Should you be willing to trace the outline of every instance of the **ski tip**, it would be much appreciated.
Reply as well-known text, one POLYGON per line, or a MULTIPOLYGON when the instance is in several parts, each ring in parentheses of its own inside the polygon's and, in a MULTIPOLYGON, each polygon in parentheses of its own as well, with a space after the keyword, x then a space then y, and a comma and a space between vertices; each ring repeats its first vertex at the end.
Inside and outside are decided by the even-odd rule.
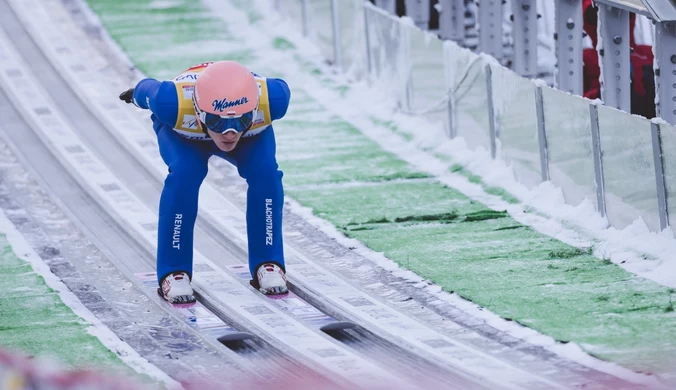
POLYGON ((324 332, 333 332, 345 330, 355 328, 357 325, 351 322, 347 321, 336 321, 321 327, 320 330, 324 332))
POLYGON ((217 339, 219 342, 225 345, 232 343, 246 340, 253 339, 254 336, 250 333, 246 332, 233 332, 226 334, 219 337, 217 339))

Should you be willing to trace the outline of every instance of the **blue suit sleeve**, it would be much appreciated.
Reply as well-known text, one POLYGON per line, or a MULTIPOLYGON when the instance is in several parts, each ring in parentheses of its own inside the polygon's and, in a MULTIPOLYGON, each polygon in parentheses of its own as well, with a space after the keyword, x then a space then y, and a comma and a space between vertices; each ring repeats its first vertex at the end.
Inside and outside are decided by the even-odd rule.
POLYGON ((275 78, 269 78, 267 81, 271 118, 273 120, 281 119, 286 114, 290 100, 290 91, 288 85, 284 80, 275 78))
POLYGON ((174 83, 170 81, 165 81, 161 82, 154 79, 148 78, 140 81, 134 89, 133 98, 135 104, 142 109, 150 109, 160 121, 165 124, 173 127, 176 123, 178 112, 178 97, 174 83))

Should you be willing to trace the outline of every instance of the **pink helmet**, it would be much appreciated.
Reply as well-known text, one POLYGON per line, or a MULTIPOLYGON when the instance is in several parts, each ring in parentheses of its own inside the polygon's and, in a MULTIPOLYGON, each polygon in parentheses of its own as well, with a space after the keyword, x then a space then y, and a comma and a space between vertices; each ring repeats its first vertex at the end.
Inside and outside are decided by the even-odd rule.
POLYGON ((259 92, 257 83, 254 77, 248 69, 239 63, 231 61, 219 61, 209 65, 201 72, 194 85, 194 92, 195 104, 200 111, 221 116, 239 116, 257 109, 259 101, 259 92))

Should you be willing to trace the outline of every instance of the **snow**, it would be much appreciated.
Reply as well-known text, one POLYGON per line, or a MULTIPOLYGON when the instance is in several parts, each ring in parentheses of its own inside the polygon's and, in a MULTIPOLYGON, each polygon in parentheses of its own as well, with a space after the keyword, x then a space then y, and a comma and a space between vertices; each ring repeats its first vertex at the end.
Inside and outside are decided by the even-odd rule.
POLYGON ((7 218, 4 212, 0 209, 0 231, 4 232, 15 254, 21 259, 29 263, 34 271, 44 278, 47 285, 58 293, 62 301, 73 310, 75 314, 92 325, 86 329, 92 335, 98 338, 102 344, 112 351, 124 362, 139 373, 147 375, 157 381, 162 383, 171 389, 181 388, 180 384, 142 357, 126 343, 121 340, 92 313, 88 310, 58 277, 52 273, 48 267, 16 228, 7 218))
POLYGON ((607 373, 634 383, 658 387, 659 383, 653 378, 639 374, 613 363, 605 362, 594 358, 585 352, 575 343, 561 344, 551 337, 542 334, 532 329, 520 325, 512 321, 508 321, 460 297, 456 294, 443 291, 441 287, 430 283, 412 271, 402 268, 393 261, 385 257, 383 253, 374 252, 356 239, 348 238, 331 223, 314 215, 311 209, 307 208, 292 200, 287 200, 287 207, 296 214, 301 216, 311 224, 342 245, 353 248, 354 252, 372 261, 395 276, 417 284, 416 286, 435 296, 441 301, 446 302, 495 328, 512 336, 523 340, 533 345, 540 346, 558 355, 599 371, 607 373))
MULTIPOLYGON (((409 116, 397 112, 396 97, 372 88, 364 81, 351 83, 349 91, 343 96, 327 88, 288 61, 283 69, 285 77, 293 83, 301 82, 312 97, 358 128, 382 147, 421 170, 437 177, 440 181, 497 210, 506 210, 516 220, 541 232, 578 247, 595 246, 594 254, 601 258, 608 258, 629 271, 668 286, 676 287, 676 262, 671 255, 676 249, 676 241, 670 231, 659 233, 650 232, 642 221, 638 220, 623 230, 608 228, 608 221, 594 210, 593 202, 588 199, 577 206, 566 205, 560 188, 548 181, 530 190, 515 179, 511 168, 501 161, 492 159, 486 150, 470 150, 463 139, 448 139, 442 136, 444 130, 427 122, 425 118, 409 116), (517 205, 511 205, 500 198, 485 193, 482 187, 469 182, 464 176, 448 172, 448 165, 424 150, 431 148, 451 158, 482 178, 487 185, 502 187, 523 202, 517 205), (409 141, 385 129, 372 126, 369 117, 392 121, 413 138, 409 141), (659 260, 645 261, 646 254, 659 260), (419 132, 420 127, 427 127, 431 131, 419 132)), ((413 272, 403 269, 380 253, 376 253, 354 239, 347 238, 328 222, 314 216, 311 211, 291 200, 290 208, 328 235, 344 245, 357 248, 357 252, 398 276, 420 284, 424 288, 496 328, 534 344, 542 346, 560 355, 585 365, 637 383, 655 385, 653 379, 633 372, 615 364, 599 361, 572 344, 560 345, 549 337, 503 319, 435 286, 431 286, 413 272)), ((265 47, 267 36, 281 36, 294 43, 306 58, 322 58, 314 44, 302 37, 300 31, 288 21, 281 21, 272 16, 276 13, 268 1, 258 0, 255 5, 270 20, 261 26, 275 26, 264 34, 250 34, 252 47, 265 47)), ((214 11, 228 20, 236 20, 237 9, 224 9, 218 0, 204 0, 214 11)), ((346 77, 315 60, 317 67, 330 73, 337 82, 347 82, 346 77)))
POLYGON ((154 9, 168 9, 182 4, 182 1, 178 0, 153 0, 148 6, 149 8, 154 9))
MULTIPOLYGON (((488 152, 484 150, 470 150, 462 139, 442 138, 443 129, 429 123, 425 126, 425 118, 397 113, 397 104, 395 100, 370 87, 366 82, 354 82, 344 97, 322 86, 302 72, 289 66, 285 71, 295 80, 302 79, 312 97, 331 108, 343 118, 358 127, 368 136, 385 148, 424 171, 438 177, 442 181, 494 209, 506 210, 518 221, 574 246, 595 246, 595 256, 607 258, 631 272, 676 289, 676 260, 672 255, 676 250, 676 239, 669 228, 659 233, 648 231, 643 222, 639 218, 631 225, 621 230, 609 227, 607 220, 595 211, 592 200, 588 199, 576 207, 565 203, 561 190, 550 182, 545 182, 530 190, 516 180, 510 166, 500 160, 491 160, 488 152), (480 176, 487 185, 501 187, 523 202, 519 205, 511 205, 498 197, 486 194, 481 187, 470 182, 461 175, 447 172, 448 164, 423 151, 431 148, 448 157, 480 176), (412 136, 412 141, 373 126, 368 117, 392 121, 403 131, 412 136), (536 209, 540 215, 523 212, 530 209, 536 209), (415 131, 422 127, 429 127, 432 131, 415 131), (651 257, 659 260, 646 262, 645 257, 651 257), (574 228, 565 227, 572 223, 574 228)), ((308 58, 319 58, 316 47, 297 32, 290 24, 281 34, 279 29, 269 33, 283 36, 296 44, 308 58)), ((257 0, 261 9, 270 8, 269 14, 275 12, 265 1, 257 0)), ((345 82, 343 75, 335 75, 336 81, 345 82)), ((205 0, 214 6, 214 0, 205 0)))
MULTIPOLYGON (((578 246, 595 245, 595 256, 606 257, 630 271, 668 286, 676 287, 676 261, 672 258, 676 245, 676 240, 669 229, 659 233, 650 233, 642 221, 638 220, 623 230, 608 228, 607 220, 595 211, 593 202, 588 199, 576 207, 565 204, 561 190, 550 182, 544 183, 530 190, 516 180, 510 167, 503 162, 491 160, 486 150, 471 151, 462 139, 446 139, 440 136, 444 129, 436 128, 429 132, 412 132, 426 122, 421 118, 395 113, 396 102, 362 82, 353 84, 345 97, 341 97, 292 65, 290 61, 285 70, 291 79, 302 80, 314 97, 357 126, 382 146, 419 168, 438 177, 440 181, 457 189, 492 208, 506 210, 518 221, 570 244, 578 246), (447 172, 448 164, 421 150, 434 145, 435 151, 450 157, 481 177, 489 185, 502 187, 521 200, 523 204, 511 205, 497 197, 486 194, 480 186, 470 183, 465 177, 447 172), (394 122, 413 137, 411 142, 376 127, 368 120, 369 115, 394 122), (524 213, 529 208, 537 209, 539 213, 524 213), (567 227, 569 223, 576 224, 575 230, 567 227), (645 261, 645 255, 658 260, 645 261), (356 98, 360 105, 352 103, 356 98)), ((640 383, 653 384, 650 380, 616 365, 598 361, 573 344, 559 345, 551 338, 503 319, 435 286, 431 286, 413 272, 403 269, 379 253, 375 253, 357 241, 346 237, 328 222, 312 215, 311 211, 292 201, 290 208, 345 246, 357 247, 356 251, 398 276, 419 282, 420 286, 444 300, 501 330, 588 366, 640 383)), ((37 267, 50 276, 45 278, 52 287, 63 293, 64 299, 80 315, 94 325, 92 332, 102 337, 109 348, 128 351, 126 358, 135 367, 141 366, 159 378, 167 379, 158 370, 136 355, 98 322, 54 276, 22 240, 12 225, 0 215, 0 230, 5 231, 13 246, 37 267)), ((322 58, 314 44, 302 38, 296 27, 276 20, 272 34, 283 36, 296 44, 307 58, 322 58)), ((223 7, 222 1, 204 0, 218 13, 239 13, 235 9, 223 7)), ((271 2, 258 0, 258 6, 264 15, 275 15, 271 2)), ((266 34, 251 34, 252 47, 260 47, 267 39, 266 34)), ((159 7, 168 6, 171 2, 157 1, 153 4, 159 7)), ((335 80, 346 81, 342 75, 336 75, 335 80)), ((240 15, 241 20, 246 20, 246 16, 240 15)))

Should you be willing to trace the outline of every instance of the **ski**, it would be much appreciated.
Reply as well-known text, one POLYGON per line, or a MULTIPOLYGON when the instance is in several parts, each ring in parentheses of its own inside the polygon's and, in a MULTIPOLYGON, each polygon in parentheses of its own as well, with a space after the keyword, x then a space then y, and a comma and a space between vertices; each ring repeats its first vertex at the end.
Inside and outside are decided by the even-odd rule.
POLYGON ((265 295, 259 292, 252 282, 248 264, 237 264, 226 267, 230 270, 240 279, 249 283, 253 289, 270 300, 283 311, 288 313, 315 329, 318 329, 326 333, 337 332, 357 327, 355 323, 348 321, 341 321, 334 318, 321 311, 306 301, 290 291, 286 294, 278 295, 265 295))
MULTIPOLYGON (((191 303, 179 303, 173 304, 161 298, 164 305, 177 313, 184 323, 208 337, 214 338, 221 343, 229 347, 234 343, 254 338, 253 335, 247 332, 242 332, 235 329, 226 323, 214 314, 198 301, 191 303)), ((143 283, 144 287, 157 294, 157 277, 156 272, 137 273, 135 276, 143 283)))

